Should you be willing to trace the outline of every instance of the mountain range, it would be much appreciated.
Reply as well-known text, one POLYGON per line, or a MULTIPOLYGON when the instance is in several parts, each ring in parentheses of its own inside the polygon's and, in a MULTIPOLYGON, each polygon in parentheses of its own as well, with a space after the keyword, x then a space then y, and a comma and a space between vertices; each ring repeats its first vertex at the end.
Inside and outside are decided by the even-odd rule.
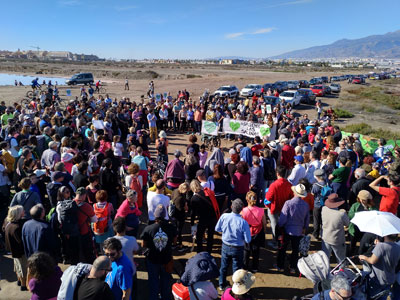
POLYGON ((381 35, 373 35, 358 39, 342 39, 328 45, 316 46, 300 50, 296 50, 272 57, 272 59, 302 59, 333 58, 346 58, 350 57, 365 58, 400 58, 400 30, 391 32, 381 35))

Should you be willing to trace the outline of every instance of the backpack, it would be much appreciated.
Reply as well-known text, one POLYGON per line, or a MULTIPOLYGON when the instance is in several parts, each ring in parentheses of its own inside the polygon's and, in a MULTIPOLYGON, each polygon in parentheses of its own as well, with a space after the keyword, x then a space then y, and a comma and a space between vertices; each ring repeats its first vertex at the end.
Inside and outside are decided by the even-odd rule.
POLYGON ((276 172, 274 166, 275 168, 274 158, 270 157, 269 159, 263 159, 264 167, 263 165, 264 174, 264 178, 266 181, 275 180, 276 180, 276 172))
POLYGON ((59 201, 57 205, 58 207, 59 216, 61 223, 61 229, 64 234, 77 235, 79 234, 78 215, 78 207, 75 201, 73 200, 62 200, 64 201, 59 201))
POLYGON ((330 277, 330 267, 329 260, 326 254, 322 250, 317 252, 309 255, 298 260, 297 266, 301 274, 305 276, 307 279, 311 280, 314 284, 325 280, 330 277))
POLYGON ((94 210, 94 212, 98 220, 98 221, 93 224, 93 232, 96 234, 100 235, 106 233, 108 230, 108 210, 109 204, 108 202, 104 208, 99 208, 96 202, 93 206, 94 210))
POLYGON ((165 141, 163 141, 159 140, 159 145, 158 143, 157 151, 162 154, 165 154, 166 152, 166 146, 165 141))
POLYGON ((97 157, 99 153, 100 152, 93 153, 92 151, 89 155, 89 157, 88 164, 90 168, 91 166, 92 172, 96 172, 100 167, 98 163, 97 157))
POLYGON ((320 205, 323 206, 324 206, 324 203, 327 198, 333 191, 333 189, 327 184, 324 186, 321 185, 317 183, 317 185, 321 187, 320 196, 319 195, 320 205))

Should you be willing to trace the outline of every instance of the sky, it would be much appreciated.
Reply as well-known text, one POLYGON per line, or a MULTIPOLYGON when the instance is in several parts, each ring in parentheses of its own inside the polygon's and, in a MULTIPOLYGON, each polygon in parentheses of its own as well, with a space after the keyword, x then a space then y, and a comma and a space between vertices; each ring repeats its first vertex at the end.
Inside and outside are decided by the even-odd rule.
POLYGON ((1 1, 2 15, 0 22, 0 50, 34 50, 31 46, 50 51, 62 50, 76 53, 95 54, 102 58, 127 59, 159 58, 178 59, 197 59, 230 56, 237 56, 253 58, 264 58, 294 50, 328 44, 343 38, 352 39, 400 30, 399 16, 400 0, 239 0, 155 0, 151 1, 127 0, 35 0, 1 1))

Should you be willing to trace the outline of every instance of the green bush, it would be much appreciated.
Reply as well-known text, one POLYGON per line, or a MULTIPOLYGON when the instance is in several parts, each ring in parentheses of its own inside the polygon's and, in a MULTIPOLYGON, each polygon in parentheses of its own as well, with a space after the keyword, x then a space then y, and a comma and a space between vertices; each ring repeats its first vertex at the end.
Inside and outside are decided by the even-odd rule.
POLYGON ((388 140, 392 139, 396 140, 399 138, 399 134, 396 133, 389 130, 385 130, 380 128, 373 128, 369 125, 365 123, 359 123, 355 124, 351 124, 341 128, 341 130, 345 131, 346 132, 357 133, 370 136, 370 137, 379 138, 383 137, 384 138, 388 140))
POLYGON ((354 116, 355 115, 350 112, 340 108, 335 108, 335 110, 334 110, 336 114, 339 118, 353 118, 354 116))

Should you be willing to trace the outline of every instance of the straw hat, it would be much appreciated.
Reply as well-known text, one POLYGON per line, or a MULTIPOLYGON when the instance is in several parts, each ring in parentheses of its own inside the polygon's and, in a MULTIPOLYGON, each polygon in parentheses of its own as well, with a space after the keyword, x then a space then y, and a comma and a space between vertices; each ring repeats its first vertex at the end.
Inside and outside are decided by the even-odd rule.
POLYGON ((160 130, 159 137, 160 138, 167 138, 167 135, 165 131, 163 129, 161 132, 160 130))
POLYGON ((297 184, 299 185, 293 186, 291 188, 292 190, 295 195, 302 198, 306 197, 307 195, 306 187, 302 184, 297 184))
POLYGON ((366 190, 362 190, 358 193, 357 197, 361 200, 369 200, 373 198, 370 192, 366 190))
POLYGON ((239 269, 233 274, 232 279, 233 283, 232 290, 234 294, 238 295, 242 295, 247 293, 255 282, 255 278, 254 274, 243 269, 239 269))

